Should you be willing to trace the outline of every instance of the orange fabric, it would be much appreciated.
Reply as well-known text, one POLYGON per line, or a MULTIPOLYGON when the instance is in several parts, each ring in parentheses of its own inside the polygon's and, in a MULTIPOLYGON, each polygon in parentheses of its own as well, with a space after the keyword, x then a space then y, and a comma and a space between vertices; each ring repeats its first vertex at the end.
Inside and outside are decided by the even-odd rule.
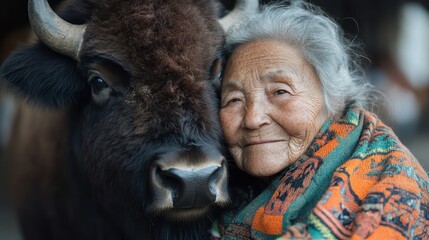
POLYGON ((410 152, 405 148, 388 128, 371 113, 365 112, 365 119, 367 119, 367 128, 362 135, 353 157, 338 168, 331 177, 333 181, 322 199, 314 209, 313 213, 324 226, 318 228, 322 231, 329 231, 340 239, 402 239, 412 237, 419 239, 429 239, 429 191, 428 176, 410 152))
POLYGON ((390 228, 386 227, 380 226, 377 231, 375 231, 366 238, 360 237, 363 235, 367 235, 362 233, 357 233, 353 235, 350 239, 354 240, 355 239, 359 239, 376 240, 385 239, 394 240, 392 239, 399 240, 403 240, 408 239, 402 235, 398 232, 390 228))
POLYGON ((257 211, 254 217, 252 224, 253 227, 258 230, 264 232, 268 234, 276 235, 282 233, 282 216, 280 216, 264 214, 264 207, 260 207, 257 211))

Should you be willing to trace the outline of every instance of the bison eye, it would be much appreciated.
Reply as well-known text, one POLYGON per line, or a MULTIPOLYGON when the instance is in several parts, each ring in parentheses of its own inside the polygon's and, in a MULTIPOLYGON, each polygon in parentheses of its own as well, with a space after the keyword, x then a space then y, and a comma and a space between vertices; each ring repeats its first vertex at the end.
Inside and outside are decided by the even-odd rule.
POLYGON ((94 75, 90 76, 89 81, 88 81, 91 86, 92 94, 92 96, 95 102, 101 105, 106 103, 109 99, 112 91, 110 87, 103 78, 97 75, 94 75))
POLYGON ((90 79, 90 83, 91 85, 92 91, 94 94, 98 94, 105 89, 109 87, 105 81, 100 77, 94 77, 90 79))

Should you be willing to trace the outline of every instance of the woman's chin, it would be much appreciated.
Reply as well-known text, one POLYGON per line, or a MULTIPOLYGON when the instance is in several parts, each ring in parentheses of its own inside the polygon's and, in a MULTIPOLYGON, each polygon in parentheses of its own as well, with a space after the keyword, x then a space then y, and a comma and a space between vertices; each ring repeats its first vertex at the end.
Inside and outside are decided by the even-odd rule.
POLYGON ((276 163, 272 164, 273 163, 259 162, 255 162, 257 163, 243 165, 243 170, 249 174, 253 176, 265 179, 269 178, 278 173, 287 167, 290 164, 285 164, 283 161, 283 164, 276 163))

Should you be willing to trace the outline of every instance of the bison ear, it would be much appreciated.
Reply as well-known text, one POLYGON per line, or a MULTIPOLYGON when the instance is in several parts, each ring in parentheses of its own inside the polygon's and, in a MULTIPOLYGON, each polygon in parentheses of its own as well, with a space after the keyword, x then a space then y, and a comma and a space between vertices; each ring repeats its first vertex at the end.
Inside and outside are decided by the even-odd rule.
POLYGON ((85 93, 87 87, 85 82, 79 74, 76 61, 56 53, 46 47, 45 45, 39 43, 37 44, 25 47, 16 51, 9 56, 0 67, 0 75, 1 79, 6 81, 6 86, 25 98, 39 105, 56 108, 63 108, 73 104, 85 93))

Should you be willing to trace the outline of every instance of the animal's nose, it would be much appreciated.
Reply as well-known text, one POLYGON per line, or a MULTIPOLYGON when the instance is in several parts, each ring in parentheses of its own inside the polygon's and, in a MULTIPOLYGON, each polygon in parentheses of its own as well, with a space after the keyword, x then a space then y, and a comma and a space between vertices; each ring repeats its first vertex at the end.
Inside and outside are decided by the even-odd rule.
POLYGON ((173 204, 174 208, 193 208, 206 206, 215 202, 217 194, 216 185, 217 185, 225 170, 224 159, 221 165, 211 165, 200 168, 187 168, 183 169, 179 168, 171 168, 164 170, 158 169, 156 173, 164 186, 170 189, 172 194, 173 204))

